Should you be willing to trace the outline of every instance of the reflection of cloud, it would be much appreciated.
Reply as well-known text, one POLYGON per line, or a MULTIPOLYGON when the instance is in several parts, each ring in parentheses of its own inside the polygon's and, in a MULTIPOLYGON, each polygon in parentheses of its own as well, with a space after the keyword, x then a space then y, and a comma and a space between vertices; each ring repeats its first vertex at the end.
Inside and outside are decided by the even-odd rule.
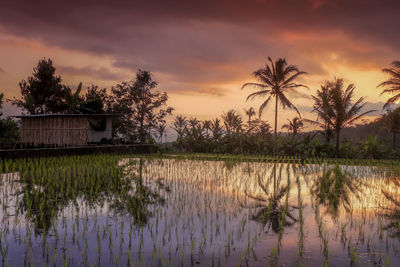
POLYGON ((110 80, 112 81, 121 80, 126 76, 119 73, 113 72, 108 69, 108 68, 103 67, 95 68, 90 66, 80 67, 66 66, 60 65, 62 66, 57 66, 57 70, 64 74, 69 74, 75 76, 88 76, 95 79, 104 80, 110 80))

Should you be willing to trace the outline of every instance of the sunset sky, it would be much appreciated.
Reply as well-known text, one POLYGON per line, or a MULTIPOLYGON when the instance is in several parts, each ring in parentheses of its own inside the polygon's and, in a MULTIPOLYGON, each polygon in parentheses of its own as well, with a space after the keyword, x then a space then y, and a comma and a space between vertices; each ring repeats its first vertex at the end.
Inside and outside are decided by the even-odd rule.
MULTIPOLYGON (((253 80, 251 73, 264 65, 269 55, 273 58, 285 57, 290 64, 294 64, 309 74, 299 81, 307 84, 311 90, 300 90, 298 94, 289 96, 302 113, 303 117, 314 118, 309 113, 313 104, 310 97, 325 80, 340 77, 356 85, 356 97, 367 96, 368 107, 380 110, 388 96, 379 96, 380 90, 375 87, 387 78, 380 70, 395 60, 400 60, 400 0, 232 0, 228 1, 214 0, 182 1, 176 0, 116 1, 34 1, 2 0, 0 7, 0 92, 5 93, 6 98, 20 97, 18 82, 29 76, 40 58, 51 58, 64 83, 76 87, 81 80, 85 87, 93 83, 102 87, 110 87, 120 82, 133 79, 137 68, 150 70, 159 84, 159 89, 168 92, 170 105, 175 108, 174 115, 196 116, 200 119, 211 119, 230 109, 235 109, 243 114, 243 108, 258 107, 261 101, 246 102, 245 98, 252 90, 240 90, 242 84, 253 80)), ((295 112, 280 110, 280 124, 295 116, 295 112)), ((269 106, 262 117, 272 124, 274 107, 269 106)), ((11 114, 18 111, 6 106, 6 113, 11 114)))

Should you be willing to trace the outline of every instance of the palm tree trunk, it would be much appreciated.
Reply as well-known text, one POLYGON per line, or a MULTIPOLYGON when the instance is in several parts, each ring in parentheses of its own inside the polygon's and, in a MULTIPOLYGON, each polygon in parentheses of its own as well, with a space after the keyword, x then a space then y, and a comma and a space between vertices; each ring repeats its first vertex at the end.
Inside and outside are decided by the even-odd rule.
POLYGON ((336 158, 339 158, 339 151, 340 135, 340 130, 336 130, 336 158))
POLYGON ((277 151, 277 122, 278 105, 278 99, 277 95, 275 95, 276 99, 275 112, 275 122, 274 139, 274 158, 276 157, 277 151))

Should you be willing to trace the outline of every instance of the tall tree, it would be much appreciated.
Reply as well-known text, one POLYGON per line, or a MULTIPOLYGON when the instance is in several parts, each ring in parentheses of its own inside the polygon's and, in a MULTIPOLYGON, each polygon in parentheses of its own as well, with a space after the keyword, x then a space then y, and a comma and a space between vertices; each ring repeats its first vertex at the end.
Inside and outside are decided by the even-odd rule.
POLYGON ((19 134, 19 126, 17 122, 16 122, 10 117, 3 119, 2 116, 3 115, 2 110, 4 95, 3 93, 0 93, 0 143, 12 143, 17 141, 19 134))
POLYGON ((326 142, 329 143, 333 133, 331 126, 328 122, 326 116, 320 116, 323 114, 327 114, 331 111, 330 107, 332 95, 331 94, 331 90, 329 90, 329 82, 327 82, 323 85, 321 85, 321 89, 316 91, 317 92, 316 96, 312 96, 314 103, 312 112, 316 112, 317 114, 317 120, 313 121, 314 120, 307 120, 305 121, 310 122, 319 126, 323 129, 322 132, 325 137, 326 142), (319 119, 322 119, 322 122, 319 121, 319 119), (318 111, 322 111, 322 113, 320 112, 318 111))
POLYGON ((26 80, 22 80, 19 84, 21 91, 22 99, 15 99, 11 102, 30 114, 53 113, 63 112, 63 105, 64 93, 61 77, 55 74, 56 70, 51 59, 43 59, 38 62, 37 68, 35 67, 32 75, 26 80))
POLYGON ((84 101, 84 100, 80 95, 80 94, 82 87, 82 83, 80 83, 74 93, 73 93, 71 88, 68 86, 63 86, 64 94, 64 108, 63 108, 66 113, 71 113, 73 114, 78 113, 82 113, 81 110, 81 106, 84 101))
POLYGON ((236 133, 240 131, 242 126, 242 119, 238 113, 234 110, 229 110, 229 111, 225 113, 221 116, 224 122, 225 127, 228 135, 231 135, 232 133, 236 133))
POLYGON ((282 129, 286 129, 291 132, 292 132, 292 140, 294 140, 296 136, 303 127, 304 126, 301 118, 297 117, 296 117, 291 120, 288 119, 288 124, 284 124, 282 127, 282 129))
POLYGON ((393 133, 393 148, 397 147, 396 146, 396 134, 400 132, 400 107, 394 110, 388 109, 387 108, 387 113, 383 118, 384 121, 389 131, 393 133))
POLYGON ((80 110, 82 113, 89 114, 100 114, 105 112, 107 108, 106 106, 107 104, 108 96, 105 88, 101 89, 97 86, 95 85, 91 85, 91 86, 87 88, 87 92, 85 94, 83 98, 83 101, 80 106, 80 110))
POLYGON ((173 123, 173 128, 177 133, 177 141, 180 146, 181 146, 186 129, 187 125, 187 122, 186 117, 185 117, 181 115, 177 115, 173 123))
POLYGON ((383 107, 383 109, 387 109, 390 105, 396 103, 399 99, 400 101, 400 61, 395 61, 391 63, 392 67, 382 69, 383 72, 390 75, 390 78, 387 80, 378 85, 378 87, 382 87, 386 88, 381 92, 381 96, 383 94, 390 94, 395 95, 390 98, 387 101, 383 107))
POLYGON ((159 123, 165 123, 165 116, 172 114, 173 108, 168 106, 167 105, 168 96, 166 92, 161 92, 156 90, 157 86, 157 82, 153 80, 151 72, 141 70, 139 69, 134 80, 127 82, 122 82, 111 89, 111 96, 108 104, 112 112, 123 114, 116 128, 117 133, 124 136, 131 141, 143 143, 148 142, 152 140, 151 131, 159 123))
POLYGON ((166 128, 166 124, 164 123, 160 123, 156 126, 157 134, 158 132, 159 142, 161 142, 162 144, 162 140, 164 133, 165 135, 166 128))
POLYGON ((250 131, 252 127, 251 128, 252 117, 256 115, 256 113, 253 107, 248 108, 250 109, 244 109, 246 116, 248 116, 248 130, 250 131))
POLYGON ((371 110, 367 111, 360 114, 361 111, 366 103, 364 101, 364 97, 359 98, 354 104, 352 101, 353 97, 355 88, 354 84, 349 84, 345 90, 344 85, 343 79, 336 79, 331 82, 327 82, 326 85, 328 88, 330 97, 329 104, 329 108, 326 109, 325 106, 314 106, 315 110, 319 116, 329 124, 334 130, 336 134, 336 157, 339 157, 339 151, 340 133, 343 128, 352 125, 352 123, 359 119, 363 116, 374 111, 375 110, 371 110))
POLYGON ((241 88, 251 87, 259 90, 249 95, 246 100, 253 99, 256 97, 261 97, 266 98, 259 108, 259 116, 261 117, 263 111, 267 106, 273 97, 275 97, 275 118, 274 141, 274 157, 277 153, 277 146, 276 142, 277 136, 278 104, 279 101, 283 108, 293 108, 301 116, 297 109, 287 97, 285 94, 295 91, 298 87, 303 87, 307 88, 306 86, 295 82, 301 75, 306 74, 306 72, 300 71, 296 65, 288 65, 285 58, 280 58, 274 62, 269 56, 268 58, 269 64, 267 63, 264 68, 261 68, 253 73, 253 76, 258 79, 259 83, 245 83, 241 88))

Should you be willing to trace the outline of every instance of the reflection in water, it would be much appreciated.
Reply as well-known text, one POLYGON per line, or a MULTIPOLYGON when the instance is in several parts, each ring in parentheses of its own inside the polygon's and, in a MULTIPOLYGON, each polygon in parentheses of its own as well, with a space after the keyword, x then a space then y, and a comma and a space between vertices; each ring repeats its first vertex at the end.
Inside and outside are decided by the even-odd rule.
POLYGON ((132 216, 135 224, 143 224, 147 223, 148 219, 152 214, 148 209, 149 205, 162 203, 164 200, 156 193, 151 191, 142 181, 142 170, 143 160, 139 160, 139 171, 138 175, 133 175, 125 170, 131 168, 130 164, 137 164, 136 160, 125 165, 119 166, 117 158, 107 158, 101 162, 101 167, 93 162, 90 158, 84 158, 79 161, 71 161, 58 166, 57 162, 50 162, 51 167, 44 168, 40 166, 34 166, 36 172, 20 172, 19 182, 21 183, 22 187, 20 192, 23 196, 17 204, 19 213, 25 214, 28 219, 34 223, 35 230, 39 232, 43 231, 47 232, 52 225, 52 222, 59 212, 72 203, 78 211, 83 202, 87 205, 93 207, 98 205, 101 206, 105 203, 109 203, 110 207, 121 214, 127 213, 132 216))
POLYGON ((375 266, 387 265, 400 266, 399 250, 400 188, 396 178, 387 178, 384 170, 371 167, 316 165, 278 164, 255 162, 238 162, 122 158, 115 156, 93 156, 49 158, 37 160, 19 160, 0 164, 5 173, 0 175, 1 226, 0 231, 0 260, 4 266, 53 265, 88 266, 92 265, 109 266, 188 266, 198 264, 204 266, 264 266, 269 264, 291 266, 299 265, 320 266, 326 264, 338 266, 355 265, 375 266))
POLYGON ((342 170, 340 166, 336 165, 334 168, 325 166, 324 165, 321 176, 316 180, 314 185, 312 189, 312 192, 315 196, 319 204, 323 204, 327 206, 327 211, 333 215, 333 216, 337 216, 337 213, 340 206, 342 206, 346 211, 350 212, 352 204, 350 201, 349 194, 353 194, 354 197, 361 198, 360 190, 361 182, 356 179, 346 170, 342 170))
POLYGON ((288 176, 288 184, 285 186, 278 186, 281 180, 283 164, 281 167, 277 178, 276 162, 272 167, 272 171, 269 179, 264 183, 259 175, 258 178, 258 184, 265 196, 253 196, 246 192, 245 191, 246 196, 256 201, 253 205, 247 206, 256 210, 256 213, 251 215, 251 219, 258 222, 267 227, 266 232, 268 232, 270 228, 276 233, 280 232, 285 226, 291 226, 297 222, 297 220, 292 214, 293 209, 297 207, 288 204, 287 201, 284 203, 280 203, 284 200, 284 196, 288 196, 290 189, 290 176, 288 176), (268 186, 272 179, 274 180, 272 193, 268 191, 268 186))

